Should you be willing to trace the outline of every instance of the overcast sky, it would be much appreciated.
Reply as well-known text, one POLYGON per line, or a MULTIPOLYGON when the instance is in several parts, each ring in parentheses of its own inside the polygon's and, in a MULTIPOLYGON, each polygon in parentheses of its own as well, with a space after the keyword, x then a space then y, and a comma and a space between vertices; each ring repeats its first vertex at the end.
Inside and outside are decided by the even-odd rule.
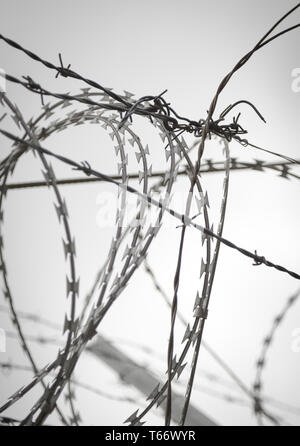
MULTIPOLYGON (((0 33, 16 41, 46 59, 58 64, 58 54, 78 72, 119 93, 126 89, 138 97, 158 94, 167 88, 166 99, 180 115, 197 120, 204 117, 220 81, 242 56, 251 49, 272 24, 294 5, 295 1, 236 1, 157 0, 73 1, 1 0, 0 33)), ((252 266, 252 261, 222 245, 204 338, 249 386, 254 382, 255 367, 264 337, 287 298, 299 288, 298 280, 264 266, 252 266)), ((17 308, 43 316, 62 325, 66 307, 65 278, 67 270, 61 242, 62 233, 55 214, 52 191, 45 188, 10 191, 4 205, 5 218, 3 228, 6 262, 10 284, 17 308)), ((299 159, 299 141, 300 91, 292 87, 299 65, 299 31, 295 30, 263 48, 234 76, 220 97, 216 115, 233 102, 243 99, 253 102, 266 119, 265 125, 249 107, 241 106, 241 123, 248 131, 249 142, 299 159)), ((231 175, 224 233, 226 239, 300 273, 299 206, 299 180, 285 180, 275 172, 233 171, 231 175)), ((99 332, 113 340, 136 361, 147 364, 162 379, 165 375, 170 316, 169 311, 141 266, 102 324, 99 332), (155 353, 147 355, 131 343, 150 347, 155 353)), ((99 226, 102 198, 114 189, 103 183, 60 187, 68 205, 71 229, 76 239, 77 254, 76 265, 80 281, 80 303, 106 257, 115 228, 99 226)), ((292 352, 293 332, 300 327, 299 301, 287 316, 277 333, 268 358, 263 378, 265 394, 295 406, 300 406, 300 352, 292 352)), ((87 160, 103 173, 117 174, 113 145, 104 130, 88 124, 66 130, 47 139, 44 146, 79 161, 87 160)), ((0 41, 0 69, 17 76, 29 75, 51 91, 78 93, 84 85, 79 81, 62 78, 0 41)), ((179 222, 168 219, 150 249, 148 259, 165 291, 171 297, 180 236, 179 222)), ((139 405, 110 400, 78 389, 78 403, 84 424, 120 425, 139 405)), ((188 320, 192 321, 192 308, 199 280, 198 274, 201 262, 201 235, 189 229, 186 238, 178 306, 188 320)), ((256 424, 251 408, 233 404, 196 390, 191 402, 222 425, 256 424)), ((135 390, 122 385, 116 375, 89 355, 84 354, 76 370, 76 378, 117 395, 134 397, 143 405, 143 399, 135 390)), ((145 145, 149 144, 153 172, 166 168, 162 143, 154 128, 136 118, 133 127, 145 145)), ((7 95, 20 109, 27 120, 41 113, 40 98, 15 85, 7 84, 7 95)), ((225 373, 203 349, 200 355, 196 382, 203 387, 242 396, 235 388, 220 386, 208 381, 202 372, 207 370, 229 381, 225 373)), ((212 217, 217 221, 224 174, 211 174, 203 177, 203 185, 209 196, 212 217)), ((27 154, 19 163, 11 182, 42 179, 40 161, 27 154)), ((30 380, 30 373, 16 371, 7 376, 1 375, 0 396, 2 402, 21 385, 30 380)), ((231 156, 244 160, 263 159, 267 161, 279 161, 276 157, 231 143, 231 156)), ((0 360, 28 364, 15 339, 7 339, 7 353, 0 353, 0 360)), ((31 344, 38 363, 41 367, 56 356, 57 347, 31 344)), ((31 396, 8 411, 11 416, 21 417, 39 394, 36 390, 31 396)), ((180 179, 174 190, 179 208, 188 191, 188 181, 180 179)), ((224 160, 220 147, 209 143, 203 159, 224 160)), ((24 321, 24 331, 29 334, 60 335, 24 321)), ((58 178, 80 176, 65 166, 52 161, 58 178)), ((179 351, 184 328, 178 322, 175 350, 179 351)), ((8 116, 0 127, 21 133, 8 116)), ((12 331, 9 319, 0 312, 0 328, 12 331)), ((145 417, 149 423, 162 423, 161 412, 145 417)), ((0 137, 3 156, 11 150, 6 139, 0 137)), ((281 412, 289 422, 299 425, 299 417, 281 412)), ((284 26, 295 24, 300 18, 299 10, 284 26)), ((137 164, 129 164, 129 172, 137 172, 137 164)), ((55 414, 48 421, 57 423, 55 414)))

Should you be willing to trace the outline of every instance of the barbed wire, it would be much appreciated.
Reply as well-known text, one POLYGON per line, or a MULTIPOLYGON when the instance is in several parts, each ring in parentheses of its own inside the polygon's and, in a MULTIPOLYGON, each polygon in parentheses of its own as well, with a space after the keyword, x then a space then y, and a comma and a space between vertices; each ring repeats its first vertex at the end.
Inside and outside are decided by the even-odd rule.
MULTIPOLYGON (((11 400, 10 405, 25 394, 26 391, 30 390, 31 386, 30 384, 26 389, 19 393, 11 400)), ((45 372, 46 373, 50 372, 52 369, 52 368, 56 366, 56 364, 55 362, 50 365, 45 372)), ((4 164, 4 166, 5 166, 9 165, 8 160, 6 160, 4 164)), ((20 154, 16 154, 16 159, 13 159, 14 164, 15 163, 17 158, 19 155, 20 154)), ((144 151, 144 155, 148 153, 148 149, 144 151)), ((110 122, 111 121, 107 121, 105 125, 107 126, 110 122)), ((125 157, 123 152, 123 161, 125 161, 125 157)), ((174 160, 174 154, 171 159, 174 160)), ((144 165, 146 164, 145 161, 145 156, 144 159, 144 165)), ((170 186, 173 183, 169 181, 170 186)), ((121 165, 121 169, 125 167, 121 165)), ((138 143, 138 139, 136 137, 136 139, 138 143)), ((106 281, 107 279, 107 274, 106 276, 106 281)), ((110 305, 112 303, 111 301, 110 305)), ((44 371, 41 372, 44 373, 44 371)), ((173 163, 174 165, 174 163, 172 160, 173 163)), ((161 218, 160 216, 159 219, 161 218)), ((8 407, 7 405, 6 407, 8 407)), ((34 409, 36 409, 35 407, 34 409)), ((132 134, 131 135, 132 137, 132 134)), ((171 144, 171 141, 170 142, 171 144)), ((124 164, 125 166, 125 163, 124 164)), ((146 175, 145 176, 146 178, 146 175)), ((93 315, 94 317, 94 314, 93 315)))
MULTIPOLYGON (((200 374, 208 381, 213 384, 217 384, 227 390, 231 391, 236 390, 236 386, 247 396, 248 400, 243 399, 231 393, 220 392, 206 386, 202 386, 196 383, 194 389, 207 394, 224 400, 228 402, 235 403, 247 406, 253 406, 256 396, 251 389, 246 386, 236 374, 203 339, 203 346, 208 352, 212 352, 214 358, 218 364, 230 377, 232 381, 224 379, 210 371, 200 370, 200 374)), ((137 403, 137 401, 128 396, 126 397, 117 396, 103 391, 95 387, 72 378, 71 382, 80 387, 105 398, 124 402, 137 403)), ((54 329, 56 331, 60 331, 61 326, 33 313, 23 312, 19 310, 17 312, 19 317, 35 324, 39 324, 46 328, 54 329)), ((298 415, 300 414, 300 408, 287 404, 287 403, 265 395, 260 396, 261 405, 265 404, 269 404, 286 412, 298 415)), ((156 356, 160 361, 164 361, 164 356, 160 355, 148 346, 144 346, 139 343, 134 343, 123 339, 114 339, 111 343, 124 344, 136 348, 152 358, 156 356)), ((28 342, 32 342, 43 345, 60 345, 59 339, 43 335, 34 336, 27 333, 24 336, 28 342)), ((151 278, 156 289, 163 298, 167 305, 172 306, 166 294, 159 284, 155 275, 146 258, 144 262, 146 271, 151 278)), ((7 361, 8 362, 0 362, 0 367, 5 374, 11 371, 32 371, 31 367, 7 361)), ((180 312, 177 312, 178 318, 186 328, 190 331, 188 323, 180 312)), ((6 330, 6 337, 18 340, 18 333, 6 330)), ((142 365, 147 369, 153 371, 153 364, 149 362, 142 365)), ((0 305, 0 312, 6 313, 10 310, 7 307, 0 305)), ((181 387, 186 385, 179 381, 175 384, 181 387)), ((159 373, 157 369, 155 373, 159 373)))
POLYGON ((263 408, 264 404, 262 396, 262 377, 263 371, 266 365, 266 357, 268 353, 274 339, 276 333, 284 318, 290 309, 296 302, 300 295, 300 290, 298 290, 286 300, 285 304, 281 311, 277 315, 274 319, 270 330, 266 337, 264 338, 263 343, 259 357, 256 363, 256 373, 255 380, 253 386, 253 390, 254 398, 253 402, 254 406, 254 411, 259 423, 263 423, 261 418, 264 413, 263 408))
MULTIPOLYGON (((109 400, 121 402, 138 404, 139 403, 138 399, 127 396, 122 396, 113 394, 109 392, 105 392, 97 387, 73 378, 70 380, 73 385, 77 387, 88 391, 96 395, 109 400)), ((15 363, 8 361, 10 362, 0 362, 0 368, 4 373, 14 371, 20 371, 31 372, 31 368, 25 365, 15 363)))
POLYGON ((28 141, 24 141, 7 131, 0 129, 0 133, 7 137, 9 139, 21 144, 29 147, 42 153, 50 156, 68 165, 73 166, 73 170, 78 170, 88 175, 93 175, 117 186, 123 191, 127 191, 140 197, 144 202, 155 206, 167 212, 182 223, 184 227, 190 226, 202 232, 207 237, 212 237, 229 247, 238 251, 242 254, 254 260, 256 265, 261 265, 263 264, 268 267, 274 268, 279 271, 286 273, 296 279, 300 281, 300 275, 280 265, 274 263, 268 260, 264 257, 240 247, 210 230, 196 223, 186 214, 181 214, 174 210, 164 205, 162 201, 157 201, 152 197, 139 191, 131 186, 117 181, 106 175, 94 169, 86 162, 79 163, 69 158, 60 155, 40 146, 28 141))
MULTIPOLYGON (((291 161, 275 162, 267 162, 262 160, 244 161, 231 157, 230 160, 230 171, 249 170, 264 171, 264 169, 272 169, 280 173, 280 176, 289 179, 289 177, 300 178, 298 175, 290 171, 290 165, 295 163, 291 161)), ((205 159, 199 171, 200 174, 217 173, 221 173, 225 171, 222 161, 215 161, 211 159, 205 159)), ((10 183, 6 185, 6 190, 15 190, 40 187, 48 187, 48 183, 44 181, 35 181, 29 182, 10 183)), ((101 178, 94 178, 85 177, 81 178, 69 178, 61 179, 56 181, 57 185, 68 185, 101 182, 105 181, 101 178)), ((161 171, 162 172, 152 172, 151 179, 156 178, 161 178, 165 176, 165 172, 161 171)), ((177 176, 184 176, 188 174, 187 168, 177 171, 177 176)), ((139 174, 129 174, 128 176, 129 180, 139 180, 139 174)), ((109 176, 115 180, 121 180, 121 175, 111 175, 109 176)), ((300 163, 300 159, 296 159, 297 163, 300 163)))
MULTIPOLYGON (((260 47, 266 44, 266 39, 278 25, 281 21, 297 8, 300 4, 288 13, 282 18, 269 30, 252 50, 244 56, 224 78, 220 84, 209 108, 207 117, 204 123, 201 135, 201 140, 199 146, 197 160, 194 167, 191 171, 191 182, 189 192, 189 196, 186 203, 186 212, 189 216, 191 202, 190 196, 193 194, 195 186, 199 184, 198 174, 202 158, 204 151, 206 138, 211 135, 210 126, 219 96, 230 80, 234 73, 240 69, 260 47)), ((181 233, 180 245, 178 254, 178 258, 174 280, 174 295, 171 320, 171 333, 168 353, 171 350, 170 343, 173 347, 174 327, 173 317, 177 307, 177 292, 179 287, 183 247, 186 225, 183 225, 181 233)), ((204 314, 201 315, 201 328, 198 335, 197 344, 195 351, 193 370, 195 371, 197 363, 198 353, 199 353, 204 325, 207 317, 207 310, 210 298, 210 293, 201 297, 205 303, 200 307, 204 314)), ((171 404, 171 373, 169 373, 168 394, 169 403, 166 409, 165 425, 168 426, 170 423, 172 407, 171 404)), ((222 222, 218 229, 217 244, 215 253, 218 258, 219 244, 221 240, 222 228, 222 222)), ((180 425, 184 425, 188 404, 187 402, 183 409, 180 425)), ((187 387, 186 400, 188 402, 191 391, 191 387, 187 387)), ((209 286, 212 286, 215 267, 216 266, 213 262, 212 279, 209 286)), ((168 368, 172 369, 172 364, 168 355, 168 368)), ((262 264, 266 258, 262 257, 256 264, 262 264)), ((208 278, 210 271, 206 271, 205 277, 208 278)), ((235 121, 236 126, 238 118, 237 117, 235 121)), ((194 379, 191 373, 191 381, 194 379)), ((229 109, 225 109, 224 114, 229 109)))
MULTIPOLYGON (((59 189, 57 188, 55 175, 53 170, 42 153, 39 153, 40 159, 45 170, 43 173, 46 179, 51 181, 51 186, 53 189, 57 203, 55 206, 60 223, 62 221, 66 239, 63 239, 63 242, 65 250, 65 258, 69 260, 71 282, 68 277, 66 277, 67 283, 67 299, 71 293, 70 318, 69 320, 66 312, 65 318, 66 322, 63 330, 68 332, 67 338, 65 346, 65 351, 64 355, 61 359, 62 363, 55 382, 49 394, 49 399, 53 396, 61 380, 63 368, 69 352, 71 341, 77 330, 77 325, 75 321, 76 303, 78 292, 79 279, 76 278, 75 259, 75 241, 72 237, 68 217, 68 212, 65 202, 61 196, 59 189)), ((23 118, 23 117, 18 108, 5 95, 2 95, 2 100, 14 114, 16 120, 30 138, 38 145, 38 140, 23 118)), ((6 291, 10 297, 11 295, 7 283, 7 278, 3 277, 6 285, 6 291)), ((33 369, 36 375, 38 370, 31 360, 33 365, 33 369)), ((73 403, 70 398, 70 404, 71 410, 73 413, 73 403)), ((8 176, 5 173, 4 182, 8 176)), ((49 390, 44 387, 45 392, 49 390)), ((54 406, 55 408, 56 403, 55 401, 54 406)))
MULTIPOLYGON (((5 265, 3 250, 4 248, 2 232, 1 228, 0 258, 1 266, 1 271, 3 279, 4 285, 4 296, 7 301, 10 308, 11 315, 11 319, 12 323, 16 328, 22 349, 25 353, 28 359, 35 374, 39 373, 38 372, 38 368, 28 345, 21 326, 14 304, 10 288, 8 281, 7 273, 7 269, 5 265)), ((3 202, 4 194, 0 193, 0 214, 1 216, 0 223, 2 223, 4 214, 3 211, 3 202)), ((2 184, 2 190, 5 184, 9 174, 13 173, 13 169, 8 169, 5 173, 2 184)), ((56 406, 55 406, 60 418, 64 424, 68 424, 66 419, 60 409, 56 406)), ((46 386, 43 380, 40 381, 44 389, 46 389, 46 386)), ((10 105, 10 102, 7 103, 10 105)))
MULTIPOLYGON (((76 407, 75 395, 71 386, 73 373, 80 357, 87 345, 97 334, 98 327, 145 258, 152 242, 159 232, 164 214, 168 213, 182 225, 176 270, 173 283, 174 291, 171 306, 171 319, 167 358, 167 378, 161 388, 156 387, 149 396, 149 403, 140 413, 137 409, 125 422, 138 426, 144 423, 143 418, 155 405, 159 407, 165 401, 165 424, 170 425, 172 414, 172 381, 179 378, 189 361, 184 363, 190 351, 192 359, 187 368, 189 376, 185 386, 185 397, 179 424, 184 425, 189 407, 208 308, 221 244, 225 245, 254 260, 255 265, 264 265, 288 274, 299 281, 300 275, 257 254, 240 247, 222 236, 228 192, 229 174, 231 170, 252 169, 262 171, 267 168, 280 173, 279 177, 300 179, 298 175, 290 171, 290 164, 299 164, 299 160, 255 145, 242 138, 248 132, 239 123, 240 113, 228 124, 224 119, 234 108, 244 104, 251 108, 261 120, 266 121, 257 108, 248 100, 241 100, 229 105, 215 120, 214 115, 219 97, 234 74, 247 63, 253 54, 277 38, 299 27, 299 23, 271 36, 276 27, 298 8, 298 3, 274 25, 222 80, 210 105, 206 118, 196 121, 180 116, 165 99, 166 90, 157 95, 147 95, 135 100, 132 93, 124 91, 124 95, 120 95, 71 69, 71 65, 64 65, 61 53, 59 57, 60 66, 53 64, 14 41, 0 34, 0 39, 51 70, 58 76, 79 80, 88 85, 79 95, 51 92, 28 75, 18 78, 9 74, 2 74, 7 80, 41 96, 43 112, 36 118, 26 122, 19 108, 10 101, 4 92, 0 93, 0 101, 12 114, 12 118, 24 136, 18 136, 4 129, 0 129, 0 133, 13 142, 12 151, 0 162, 0 210, 3 219, 3 200, 9 190, 47 185, 53 189, 56 199, 55 209, 64 231, 63 245, 65 258, 70 266, 67 278, 67 297, 71 295, 63 326, 64 344, 50 363, 40 369, 36 367, 27 344, 11 294, 7 277, 2 242, 0 249, 1 270, 5 286, 5 294, 20 340, 33 368, 34 378, 11 396, 0 408, 0 414, 13 405, 51 374, 54 378, 44 389, 42 394, 18 425, 42 425, 57 406, 59 398, 67 386, 66 395, 71 413, 68 423, 79 425, 81 417, 76 407), (56 159, 78 171, 84 173, 88 181, 106 181, 118 187, 119 199, 116 215, 115 229, 108 256, 97 276, 95 283, 86 298, 83 311, 78 312, 76 303, 79 295, 79 280, 75 267, 75 241, 71 234, 67 205, 60 193, 58 185, 87 182, 82 178, 57 180, 52 166, 48 161, 48 156, 56 159), (86 160, 80 163, 48 149, 40 143, 54 133, 85 123, 101 125, 108 132, 113 142, 117 161, 118 175, 106 175, 96 170, 86 160), (192 314, 193 322, 188 324, 181 351, 176 353, 175 338, 175 324, 178 317, 178 300, 186 230, 189 226, 201 232, 203 250, 199 254, 200 282, 198 286, 192 314), (164 171, 152 173, 152 167, 149 163, 150 149, 131 128, 134 115, 143 117, 158 130, 165 146, 166 167, 164 171), (224 172, 224 178, 220 215, 215 232, 209 216, 209 198, 199 173, 224 172), (17 163, 29 151, 38 156, 42 165, 45 182, 7 183, 8 177, 13 174, 17 163), (283 163, 268 163, 257 160, 249 164, 230 157, 228 144, 231 140, 285 159, 283 163), (190 182, 184 214, 180 213, 169 206, 172 187, 178 175, 187 175, 190 182), (224 158, 223 165, 212 160, 202 161, 206 139, 219 138, 223 146, 224 158), (127 192, 138 197, 135 226, 126 225, 124 219, 127 192), (49 124, 47 120, 59 109, 67 107, 73 102, 87 106, 84 110, 75 110, 49 124), (182 133, 191 134, 198 139, 197 161, 193 163, 189 155, 190 149, 183 138, 179 139, 182 133), (137 150, 135 155, 140 171, 132 175, 128 173, 128 143, 137 150), (156 219, 153 226, 147 213, 148 206, 156 207, 156 219), (54 104, 44 104, 45 97, 60 99, 54 104), (138 179, 140 186, 135 188, 128 184, 130 179, 138 179), (156 187, 162 197, 157 201, 151 194, 156 187), (159 184, 153 187, 149 181, 155 177, 160 177, 159 184), (196 205, 197 215, 189 216, 196 205), (203 220, 202 224, 195 222, 196 217, 203 220), (97 91, 89 92, 91 86, 97 91)), ((260 405, 257 411, 278 425, 282 419, 269 413, 260 405)), ((8 114, 4 114, 0 121, 5 123, 8 114)), ((256 402, 261 397, 255 391, 256 402)), ((18 423, 11 420, 7 418, 7 423, 18 423)), ((64 416, 60 413, 61 419, 66 422, 64 416)))

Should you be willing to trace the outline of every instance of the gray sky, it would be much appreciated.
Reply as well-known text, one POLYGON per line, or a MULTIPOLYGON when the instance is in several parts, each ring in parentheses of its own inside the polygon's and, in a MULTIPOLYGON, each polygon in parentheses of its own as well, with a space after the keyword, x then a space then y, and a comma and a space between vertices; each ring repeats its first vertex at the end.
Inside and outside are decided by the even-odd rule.
MULTIPOLYGON (((165 97, 179 114, 195 119, 204 118, 219 83, 242 55, 249 51, 273 23, 296 3, 292 1, 175 1, 68 1, 1 0, 0 32, 46 59, 58 64, 58 52, 62 53, 63 61, 78 72, 117 92, 127 90, 139 97, 168 90, 165 97)), ((288 296, 300 287, 296 280, 265 267, 252 267, 252 261, 222 246, 204 338, 219 353, 246 383, 253 384, 255 365, 264 337, 288 296)), ((39 314, 61 324, 65 309, 65 275, 67 270, 62 249, 61 232, 52 204, 53 198, 51 191, 40 189, 9 192, 5 205, 5 255, 10 282, 17 308, 39 314)), ((292 71, 299 66, 299 31, 294 31, 262 49, 233 78, 219 99, 217 114, 234 101, 244 99, 253 102, 267 120, 265 126, 246 105, 241 106, 241 122, 249 131, 248 138, 252 143, 299 159, 299 131, 300 93, 292 90, 292 71)), ((299 273, 299 185, 297 180, 288 181, 271 172, 232 172, 224 233, 227 238, 299 273)), ((139 362, 147 361, 161 377, 165 373, 170 314, 141 267, 102 323, 100 332, 121 342, 120 346, 139 362), (151 347, 158 355, 165 355, 165 361, 144 357, 140 351, 128 345, 127 340, 151 347)), ((109 248, 114 228, 99 228, 97 221, 102 195, 113 190, 109 185, 62 186, 61 191, 68 204, 71 226, 77 244, 77 268, 81 283, 80 298, 84 297, 109 248)), ((278 330, 265 370, 264 383, 267 394, 293 405, 299 405, 299 354, 292 351, 292 332, 300 326, 298 302, 278 330)), ((105 130, 86 125, 53 135, 44 142, 46 147, 77 160, 86 160, 108 175, 117 173, 113 148, 105 130)), ((83 85, 75 80, 61 78, 0 41, 0 68, 16 76, 29 75, 51 91, 77 93, 83 85)), ((149 250, 149 261, 163 287, 171 298, 180 234, 176 221, 168 221, 149 250)), ((178 306, 190 321, 191 311, 199 280, 198 275, 201 259, 201 235, 191 230, 187 233, 178 306)), ((85 424, 121 424, 137 406, 126 403, 118 403, 78 390, 78 402, 85 424)), ((251 409, 228 403, 196 391, 191 401, 221 424, 255 424, 251 409)), ((79 363, 76 377, 117 394, 136 396, 135 390, 123 387, 115 375, 86 354, 79 363)), ((135 130, 150 148, 153 171, 165 167, 162 142, 156 132, 141 120, 134 119, 135 130)), ((41 112, 40 98, 8 83, 7 94, 18 105, 27 120, 41 112)), ((217 219, 223 178, 220 174, 203 177, 203 184, 209 195, 212 217, 217 219)), ((29 155, 20 161, 12 181, 25 181, 42 178, 38 161, 29 155)), ((30 374, 17 372, 1 377, 0 396, 2 402, 29 378, 30 374)), ((214 383, 207 383, 199 371, 208 370, 225 378, 225 374, 202 349, 200 356, 197 383, 213 388, 214 383)), ((230 154, 242 160, 263 159, 269 161, 277 158, 231 143, 230 154)), ((0 361, 10 359, 22 364, 27 363, 14 340, 8 340, 7 353, 0 353, 0 361)), ((38 362, 41 366, 54 357, 57 348, 32 346, 38 362)), ((188 182, 181 179, 175 189, 178 206, 188 190, 188 182)), ((21 417, 36 394, 9 411, 12 416, 21 417)), ((219 148, 209 143, 203 158, 223 159, 219 148)), ((58 178, 76 176, 69 168, 53 161, 58 178)), ((11 331, 9 320, 0 313, 0 327, 11 331)), ((177 325, 176 351, 180 349, 180 340, 185 329, 177 325)), ((7 141, 1 136, 1 147, 4 155, 10 150, 7 141)), ((8 120, 0 125, 16 132, 13 122, 8 120)), ((161 422, 162 418, 153 415, 145 418, 151 423, 161 422)), ((25 332, 34 334, 38 328, 27 323, 25 332)), ((299 22, 299 11, 284 26, 299 22)), ((299 425, 299 418, 289 415, 286 419, 299 425)), ((131 164, 128 169, 133 173, 138 166, 131 164)), ((55 415, 48 420, 55 422, 55 415)))

